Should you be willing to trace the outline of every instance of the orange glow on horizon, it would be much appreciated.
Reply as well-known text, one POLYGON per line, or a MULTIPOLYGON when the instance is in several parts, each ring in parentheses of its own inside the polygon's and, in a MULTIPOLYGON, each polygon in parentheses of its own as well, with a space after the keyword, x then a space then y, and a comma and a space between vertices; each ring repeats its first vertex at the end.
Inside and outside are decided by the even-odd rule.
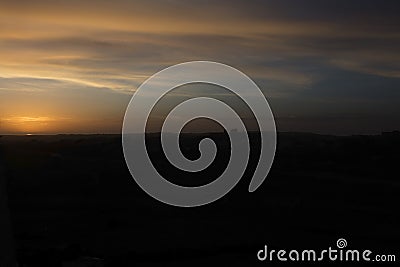
POLYGON ((13 117, 9 117, 1 120, 2 124, 1 128, 6 130, 9 132, 27 134, 27 135, 37 133, 45 133, 53 130, 58 127, 61 121, 68 119, 66 118, 59 118, 43 116, 17 116, 13 117))

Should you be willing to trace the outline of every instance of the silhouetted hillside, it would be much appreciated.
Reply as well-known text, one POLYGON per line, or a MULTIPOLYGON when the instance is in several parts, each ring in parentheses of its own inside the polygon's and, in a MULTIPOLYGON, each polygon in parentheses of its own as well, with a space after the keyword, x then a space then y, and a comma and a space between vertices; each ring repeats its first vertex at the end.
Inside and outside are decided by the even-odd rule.
MULTIPOLYGON (((247 192, 252 172, 257 163, 259 138, 256 133, 252 133, 252 152, 248 170, 237 186, 223 198, 210 205, 190 209, 173 207, 158 202, 143 192, 130 176, 122 154, 121 136, 115 135, 2 136, 8 182, 9 203, 16 242, 18 261, 26 266, 80 266, 100 266, 163 265, 202 266, 209 263, 235 265, 257 264, 256 252, 266 244, 278 248, 323 248, 334 246, 338 238, 346 238, 350 247, 374 249, 383 253, 395 253, 400 241, 398 210, 400 183, 397 166, 399 161, 400 137, 398 131, 374 136, 334 136, 298 133, 279 133, 276 157, 271 172, 262 186, 254 193, 247 192)), ((149 148, 160 172, 166 175, 170 181, 188 186, 206 184, 218 177, 229 159, 229 142, 225 135, 216 133, 206 135, 217 141, 219 150, 216 160, 211 167, 200 174, 189 177, 168 165, 160 149, 157 134, 149 135, 149 148)), ((193 159, 199 156, 197 145, 204 135, 188 134, 182 137, 181 147, 186 156, 193 159)))

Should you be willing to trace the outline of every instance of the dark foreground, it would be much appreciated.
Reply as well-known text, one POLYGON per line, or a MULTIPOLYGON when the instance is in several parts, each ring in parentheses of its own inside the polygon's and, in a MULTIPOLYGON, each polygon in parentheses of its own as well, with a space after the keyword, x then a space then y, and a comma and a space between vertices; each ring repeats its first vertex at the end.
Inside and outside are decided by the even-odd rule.
MULTIPOLYGON (((308 249, 321 250, 336 246, 336 239, 345 238, 350 249, 370 249, 376 254, 397 254, 397 264, 400 259, 400 220, 398 215, 400 195, 399 165, 400 137, 398 132, 375 136, 357 136, 339 137, 308 134, 282 133, 278 135, 278 145, 275 162, 266 181, 256 192, 248 194, 247 190, 251 177, 251 168, 256 162, 253 155, 250 169, 235 188, 223 198, 209 205, 195 208, 181 208, 165 205, 155 200, 142 191, 130 176, 122 154, 121 137, 114 135, 4 136, 0 138, 5 176, 7 180, 8 203, 16 247, 16 256, 20 266, 201 266, 206 264, 229 266, 249 266, 259 264, 266 266, 284 266, 282 262, 258 262, 256 253, 266 245, 271 249, 308 249)), ((156 146, 154 160, 159 162, 161 171, 170 175, 169 179, 176 183, 189 186, 205 184, 213 180, 221 171, 229 155, 229 146, 223 136, 215 135, 214 138, 220 141, 222 150, 211 170, 189 179, 166 165, 156 146)), ((195 144, 201 136, 187 135, 184 144, 188 157, 196 157, 197 153, 195 144)), ((317 265, 327 265, 332 264, 327 260, 317 265)), ((335 266, 345 265, 336 261, 335 266)))

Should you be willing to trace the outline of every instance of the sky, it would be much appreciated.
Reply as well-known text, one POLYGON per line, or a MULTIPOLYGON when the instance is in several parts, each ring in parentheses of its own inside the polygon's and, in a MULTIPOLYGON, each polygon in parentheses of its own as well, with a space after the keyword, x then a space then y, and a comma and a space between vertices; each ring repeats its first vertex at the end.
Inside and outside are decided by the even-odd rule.
POLYGON ((76 1, 4 1, 0 1, 0 134, 111 133, 120 133, 124 113, 131 97, 140 84, 156 72, 174 64, 195 60, 217 61, 237 68, 254 80, 267 98, 275 117, 278 131, 311 132, 329 134, 371 134, 400 129, 400 3, 396 1, 302 1, 189 1, 166 0, 162 1, 76 1))

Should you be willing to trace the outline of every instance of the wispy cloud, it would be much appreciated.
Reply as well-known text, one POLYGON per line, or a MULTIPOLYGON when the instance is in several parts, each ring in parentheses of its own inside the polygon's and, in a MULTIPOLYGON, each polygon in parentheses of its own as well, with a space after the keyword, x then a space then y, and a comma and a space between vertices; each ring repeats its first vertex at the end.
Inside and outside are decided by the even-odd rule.
MULTIPOLYGON (((256 81, 270 97, 288 99, 285 104, 283 99, 276 100, 277 112, 288 112, 296 106, 291 104, 314 90, 325 80, 329 80, 341 71, 380 78, 396 79, 400 77, 400 37, 399 4, 395 1, 336 1, 332 2, 312 1, 220 1, 211 3, 207 1, 130 1, 126 0, 110 1, 100 0, 95 2, 74 0, 53 2, 45 0, 33 1, 1 1, 0 18, 0 107, 2 114, 15 117, 27 112, 21 103, 25 103, 41 116, 47 112, 72 115, 67 107, 73 105, 83 113, 85 118, 95 120, 95 113, 100 111, 99 102, 107 106, 101 114, 106 117, 108 113, 114 122, 119 120, 123 113, 123 108, 115 106, 127 102, 126 94, 131 94, 147 77, 169 65, 191 60, 211 60, 226 63, 243 71, 256 81), (39 106, 39 97, 49 102, 39 106), (21 96, 31 98, 22 101, 21 96), (111 103, 106 104, 105 99, 109 99, 111 103)), ((354 90, 365 85, 348 75, 346 82, 354 85, 354 90)), ((323 98, 323 89, 317 89, 322 92, 318 97, 323 98)), ((385 86, 393 87, 388 81, 385 86)))

